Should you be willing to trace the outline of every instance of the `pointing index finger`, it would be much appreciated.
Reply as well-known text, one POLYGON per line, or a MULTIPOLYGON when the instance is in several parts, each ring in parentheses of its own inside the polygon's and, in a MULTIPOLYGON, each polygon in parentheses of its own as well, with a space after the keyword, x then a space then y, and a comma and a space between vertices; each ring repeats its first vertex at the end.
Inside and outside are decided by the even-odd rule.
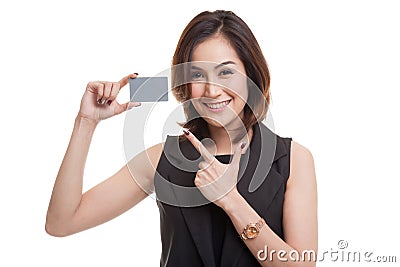
POLYGON ((183 131, 185 134, 187 138, 193 145, 196 149, 201 155, 205 160, 206 162, 211 163, 214 159, 214 157, 207 149, 189 130, 183 129, 183 131))

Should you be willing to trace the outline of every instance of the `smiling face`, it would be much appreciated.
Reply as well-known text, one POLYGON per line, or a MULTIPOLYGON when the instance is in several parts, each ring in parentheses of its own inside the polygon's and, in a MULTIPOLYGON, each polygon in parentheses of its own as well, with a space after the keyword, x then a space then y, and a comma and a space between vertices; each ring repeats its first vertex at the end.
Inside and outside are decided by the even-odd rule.
POLYGON ((243 109, 247 100, 248 95, 246 71, 242 62, 239 58, 236 52, 225 38, 221 36, 217 36, 209 39, 201 43, 193 50, 192 59, 190 70, 191 84, 191 100, 196 110, 204 119, 207 123, 219 127, 223 126, 229 130, 229 126, 236 127, 240 120, 238 116, 242 118, 243 114, 243 109))

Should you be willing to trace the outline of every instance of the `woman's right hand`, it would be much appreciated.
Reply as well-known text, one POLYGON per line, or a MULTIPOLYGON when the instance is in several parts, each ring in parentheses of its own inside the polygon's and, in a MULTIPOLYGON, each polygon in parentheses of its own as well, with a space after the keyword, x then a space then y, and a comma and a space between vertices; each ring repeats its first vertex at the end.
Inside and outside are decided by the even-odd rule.
POLYGON ((98 81, 89 82, 87 85, 86 90, 82 98, 79 112, 79 116, 81 116, 94 121, 97 123, 100 121, 121 113, 131 108, 136 106, 140 106, 141 102, 128 102, 121 104, 117 102, 116 98, 121 88, 125 86, 129 82, 129 78, 136 78, 138 74, 134 73, 127 76, 123 78, 118 82, 98 81))

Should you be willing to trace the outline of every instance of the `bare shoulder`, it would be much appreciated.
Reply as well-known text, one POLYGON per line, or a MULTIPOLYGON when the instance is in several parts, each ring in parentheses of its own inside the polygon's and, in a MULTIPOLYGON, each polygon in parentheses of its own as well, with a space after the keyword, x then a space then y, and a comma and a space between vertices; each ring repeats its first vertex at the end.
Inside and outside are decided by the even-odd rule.
POLYGON ((312 154, 310 150, 306 147, 292 140, 291 142, 290 163, 290 174, 288 182, 288 185, 296 181, 292 180, 300 180, 304 182, 313 182, 315 179, 315 174, 314 159, 312 154))
POLYGON ((313 157, 311 151, 306 147, 302 145, 297 142, 292 140, 291 143, 291 158, 295 160, 308 161, 313 161, 313 157))

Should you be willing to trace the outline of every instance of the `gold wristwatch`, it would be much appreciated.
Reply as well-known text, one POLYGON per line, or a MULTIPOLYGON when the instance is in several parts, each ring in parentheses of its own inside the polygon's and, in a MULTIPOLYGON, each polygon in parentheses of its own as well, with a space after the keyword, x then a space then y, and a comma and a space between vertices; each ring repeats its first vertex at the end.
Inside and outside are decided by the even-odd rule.
POLYGON ((257 237, 258 236, 261 229, 264 225, 265 224, 266 224, 264 219, 262 218, 256 223, 251 223, 246 226, 240 236, 242 240, 253 239, 257 237))

